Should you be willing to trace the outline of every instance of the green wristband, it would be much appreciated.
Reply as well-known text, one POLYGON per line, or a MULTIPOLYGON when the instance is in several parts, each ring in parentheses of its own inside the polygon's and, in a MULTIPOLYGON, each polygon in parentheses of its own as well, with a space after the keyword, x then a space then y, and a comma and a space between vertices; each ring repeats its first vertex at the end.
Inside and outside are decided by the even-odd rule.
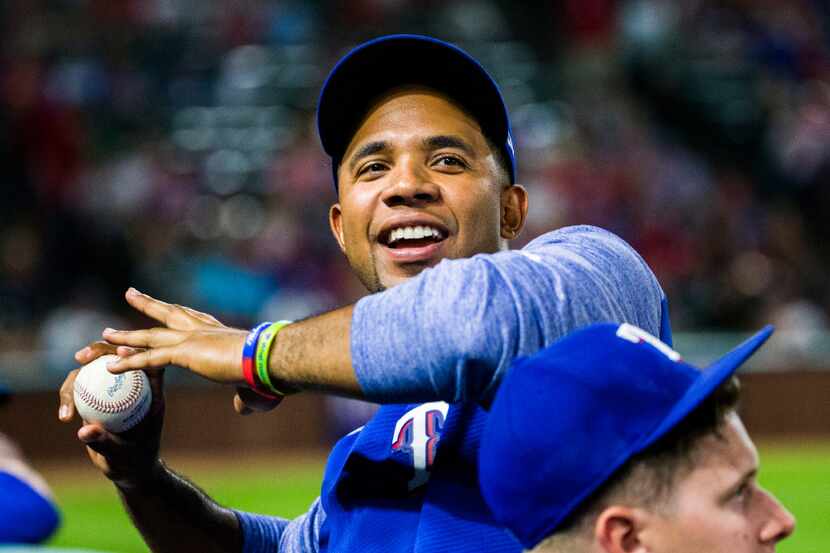
POLYGON ((256 373, 261 383, 270 391, 279 395, 287 395, 275 387, 272 383, 268 369, 268 363, 271 349, 275 339, 280 330, 286 326, 292 323, 292 321, 282 320, 271 325, 262 332, 257 344, 255 359, 256 373))

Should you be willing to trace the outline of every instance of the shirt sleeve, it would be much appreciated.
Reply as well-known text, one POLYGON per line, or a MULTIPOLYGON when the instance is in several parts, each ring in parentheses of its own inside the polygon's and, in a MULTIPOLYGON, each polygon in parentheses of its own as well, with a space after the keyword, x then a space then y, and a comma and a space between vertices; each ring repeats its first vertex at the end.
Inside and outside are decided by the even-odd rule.
POLYGON ((626 242, 610 232, 591 226, 575 226, 551 232, 537 238, 521 250, 484 254, 461 260, 445 260, 403 284, 359 300, 353 314, 351 334, 352 359, 360 386, 369 400, 384 403, 487 400, 516 356, 530 355, 571 331, 596 322, 629 322, 659 337, 669 321, 661 322, 665 296, 650 268, 626 242))
POLYGON ((292 520, 277 517, 234 511, 243 533, 243 553, 317 553, 319 549, 319 533, 326 516, 319 498, 312 503, 308 511, 302 515, 292 520))
POLYGON ((60 522, 60 516, 56 507, 51 501, 15 475, 4 471, 0 471, 0 544, 19 543, 39 543, 44 541, 56 530, 60 522))

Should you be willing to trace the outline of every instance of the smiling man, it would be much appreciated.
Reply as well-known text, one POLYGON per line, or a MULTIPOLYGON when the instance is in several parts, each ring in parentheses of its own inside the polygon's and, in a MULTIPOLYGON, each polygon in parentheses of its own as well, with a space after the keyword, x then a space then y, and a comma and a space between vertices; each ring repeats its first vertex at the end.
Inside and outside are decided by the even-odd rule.
POLYGON ((511 177, 497 148, 491 146, 476 120, 454 100, 436 90, 410 86, 391 90, 376 102, 376 109, 370 111, 346 150, 338 179, 341 183, 340 202, 331 209, 332 228, 339 244, 363 283, 369 290, 376 291, 401 283, 442 260, 468 257, 471 252, 492 253, 504 249, 503 240, 515 237, 523 224, 526 200, 523 188, 509 185, 511 177), (425 123, 432 127, 441 134, 424 134, 425 123), (365 234, 369 240, 352 239, 365 234), (406 188, 418 186, 414 194, 406 188))
MULTIPOLYGON (((506 108, 495 82, 475 60, 455 46, 427 37, 396 35, 373 40, 353 50, 336 65, 323 87, 317 111, 322 146, 331 157, 338 200, 330 209, 330 227, 351 266, 371 293, 356 304, 288 325, 250 332, 225 327, 209 315, 159 301, 130 288, 127 303, 163 324, 161 328, 133 331, 105 330, 104 340, 79 351, 75 358, 83 364, 113 349, 123 358, 110 370, 148 369, 156 392, 150 418, 129 436, 112 435, 93 423, 77 433, 97 467, 114 482, 133 520, 154 551, 246 551, 518 552, 522 546, 493 518, 480 495, 476 473, 477 443, 488 414, 483 410, 515 356, 532 354, 574 329, 599 321, 628 321, 670 340, 670 330, 664 293, 646 264, 621 238, 589 226, 565 228, 538 237, 522 250, 510 251, 508 245, 522 230, 527 210, 527 193, 516 181, 514 152, 506 108), (174 364, 214 381, 241 386, 234 406, 243 413, 264 403, 246 384, 272 394, 313 390, 362 398, 384 404, 370 422, 338 441, 329 458, 320 495, 306 514, 292 521, 224 509, 165 466, 158 453, 163 407, 159 367, 174 364), (255 374, 249 354, 254 347, 258 353, 255 374)), ((60 420, 72 419, 72 372, 61 391, 60 420)))
POLYGON ((482 491, 494 514, 532 553, 764 553, 774 551, 776 544, 794 531, 795 519, 758 481, 759 456, 736 411, 739 387, 732 373, 766 341, 773 330, 769 326, 703 370, 685 363, 678 354, 656 338, 631 325, 600 324, 576 332, 533 356, 519 361, 507 375, 494 402, 481 444, 479 461, 482 491), (535 470, 527 471, 531 459, 535 470))

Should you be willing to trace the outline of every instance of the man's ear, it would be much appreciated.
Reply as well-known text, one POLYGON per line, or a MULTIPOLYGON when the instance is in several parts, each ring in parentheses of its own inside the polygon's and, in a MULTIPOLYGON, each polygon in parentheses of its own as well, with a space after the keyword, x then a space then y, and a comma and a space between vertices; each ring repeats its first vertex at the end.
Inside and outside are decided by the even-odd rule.
POLYGON ((339 203, 335 203, 330 207, 329 214, 329 222, 332 233, 337 241, 341 250, 345 255, 345 242, 342 225, 342 215, 339 203))
POLYGON ((641 539, 641 533, 648 518, 643 510, 625 506, 613 505, 604 509, 597 518, 594 527, 594 539, 599 551, 606 553, 650 553, 648 548, 641 539))
POLYGON ((510 240, 514 239, 518 237, 525 224, 528 206, 527 190, 522 185, 513 184, 502 190, 501 195, 500 235, 503 239, 510 240))

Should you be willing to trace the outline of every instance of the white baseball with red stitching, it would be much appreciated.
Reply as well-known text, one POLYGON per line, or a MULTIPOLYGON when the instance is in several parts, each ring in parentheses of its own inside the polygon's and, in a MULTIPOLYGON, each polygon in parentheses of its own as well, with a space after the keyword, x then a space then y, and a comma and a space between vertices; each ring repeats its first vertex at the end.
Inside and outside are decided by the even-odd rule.
POLYGON ((108 430, 116 433, 126 431, 140 422, 149 410, 152 397, 148 378, 143 371, 137 370, 115 375, 106 370, 106 364, 119 358, 114 355, 104 355, 81 368, 74 385, 74 402, 79 415, 88 423, 100 423, 108 430))

